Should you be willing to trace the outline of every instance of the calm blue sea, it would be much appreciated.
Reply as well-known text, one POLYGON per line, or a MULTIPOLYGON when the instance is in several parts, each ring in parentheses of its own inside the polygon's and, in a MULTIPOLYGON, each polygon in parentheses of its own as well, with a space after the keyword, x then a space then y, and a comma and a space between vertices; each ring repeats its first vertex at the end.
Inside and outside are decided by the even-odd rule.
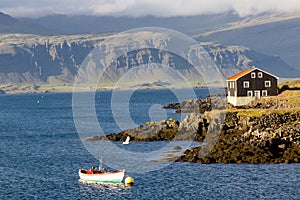
MULTIPOLYGON (((121 185, 88 185, 78 182, 77 170, 81 167, 88 168, 92 165, 97 165, 98 161, 84 146, 77 133, 73 119, 72 108, 72 93, 49 93, 43 94, 0 95, 0 168, 1 172, 0 181, 0 199, 131 199, 300 199, 300 165, 296 164, 262 165, 226 165, 222 164, 202 165, 190 163, 172 163, 167 167, 159 170, 146 173, 132 173, 129 175, 135 178, 135 185, 131 187, 125 187, 121 185)), ((176 96, 168 90, 144 90, 135 92, 130 101, 129 108, 131 116, 135 123, 140 125, 152 119, 160 105, 177 101, 176 96)), ((96 107, 98 119, 105 133, 119 132, 120 130, 115 122, 109 106, 111 91, 96 93, 96 107)), ((141 144, 131 144, 130 148, 137 152, 143 151, 147 148, 159 148, 165 143, 161 142, 146 142, 141 144)), ((197 97, 204 98, 208 92, 204 89, 196 89, 197 97)), ((171 111, 167 111, 166 118, 172 117, 180 119, 180 115, 175 115, 171 111)))

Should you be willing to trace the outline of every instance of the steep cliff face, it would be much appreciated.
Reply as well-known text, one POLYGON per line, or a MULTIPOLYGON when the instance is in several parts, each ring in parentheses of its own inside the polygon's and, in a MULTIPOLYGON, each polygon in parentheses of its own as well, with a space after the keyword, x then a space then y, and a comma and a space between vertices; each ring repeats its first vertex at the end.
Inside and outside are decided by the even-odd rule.
POLYGON ((202 43, 203 47, 206 49, 225 77, 229 77, 234 74, 253 66, 260 68, 266 71, 283 78, 297 78, 299 75, 299 71, 290 66, 286 63, 279 57, 274 55, 268 55, 257 52, 246 47, 240 46, 223 46, 219 44, 213 43, 202 43))
POLYGON ((277 14, 254 16, 245 18, 237 22, 225 24, 221 27, 217 27, 214 31, 210 31, 204 34, 200 34, 199 37, 194 37, 200 41, 214 41, 221 44, 228 45, 239 45, 248 47, 257 52, 262 52, 266 54, 273 54, 278 55, 289 65, 295 67, 298 71, 298 76, 299 78, 300 62, 299 52, 300 38, 299 32, 300 22, 300 17, 299 12, 291 14, 277 14))
MULTIPOLYGON (((95 46, 99 42, 105 39, 105 36, 87 35, 65 36, 54 36, 48 37, 32 35, 15 34, 0 35, 0 84, 10 83, 14 84, 25 83, 48 83, 52 84, 65 83, 72 83, 77 72, 82 62, 95 46)), ((203 43, 202 45, 208 52, 225 78, 247 68, 254 66, 264 69, 280 77, 293 77, 294 73, 292 68, 282 61, 279 57, 261 54, 244 47, 234 46, 225 47, 214 43, 203 43)), ((129 69, 135 66, 148 63, 162 63, 181 71, 187 78, 192 80, 197 78, 189 63, 183 59, 171 53, 165 52, 160 52, 154 49, 140 49, 129 53, 118 58, 115 63, 112 63, 112 69, 117 69, 119 76, 123 74, 129 69)), ((112 80, 118 77, 111 76, 112 80)), ((111 75, 115 72, 110 72, 111 75)))
POLYGON ((44 83, 59 82, 73 82, 74 76, 76 74, 78 67, 86 56, 94 47, 92 41, 71 40, 71 38, 43 37, 31 35, 21 35, 5 35, 1 36, 0 51, 0 83, 36 83, 40 82, 44 83))

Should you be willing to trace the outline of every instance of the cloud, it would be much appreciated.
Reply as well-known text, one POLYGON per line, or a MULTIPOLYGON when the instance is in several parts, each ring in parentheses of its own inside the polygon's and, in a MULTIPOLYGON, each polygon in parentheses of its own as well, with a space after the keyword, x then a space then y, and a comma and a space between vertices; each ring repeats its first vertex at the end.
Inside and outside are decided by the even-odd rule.
POLYGON ((37 17, 52 14, 57 14, 78 15, 82 14, 89 15, 101 15, 124 16, 139 16, 150 15, 166 17, 171 16, 187 16, 203 14, 215 14, 233 11, 242 16, 254 15, 266 12, 293 13, 300 12, 300 0, 215 0, 84 0, 86 1, 78 0, 9 0, 1 0, 0 5, 0 10, 13 16, 20 17, 37 17))

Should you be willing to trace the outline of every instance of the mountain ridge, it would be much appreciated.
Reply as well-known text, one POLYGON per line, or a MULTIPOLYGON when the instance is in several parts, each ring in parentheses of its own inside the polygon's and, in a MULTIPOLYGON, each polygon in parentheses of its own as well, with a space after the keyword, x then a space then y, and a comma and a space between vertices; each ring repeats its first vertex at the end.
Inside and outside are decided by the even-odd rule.
POLYGON ((238 15, 230 13, 224 13, 226 14, 212 15, 199 15, 195 16, 175 17, 158 17, 147 15, 149 16, 136 17, 124 16, 120 17, 110 16, 100 16, 78 15, 74 15, 72 16, 60 14, 47 16, 35 19, 29 18, 21 18, 22 20, 31 22, 55 30, 59 30, 66 34, 89 34, 120 32, 132 29, 143 27, 160 27, 172 29, 188 34, 196 33, 200 30, 203 32, 213 29, 217 27, 221 24, 237 21, 241 19, 238 15))
POLYGON ((200 34, 194 38, 198 41, 206 42, 214 41, 222 44, 226 46, 231 45, 235 45, 246 46, 258 52, 261 52, 265 54, 271 54, 280 56, 283 60, 291 66, 298 70, 298 76, 300 76, 300 56, 299 58, 300 50, 300 37, 299 33, 300 29, 300 15, 292 15, 284 17, 279 20, 274 19, 267 23, 259 22, 259 18, 256 22, 249 22, 238 24, 230 24, 227 26, 205 33, 200 34))
MULTIPOLYGON (((99 42, 110 36, 92 35, 56 36, 49 37, 23 34, 8 34, 6 35, 0 35, 0 83, 2 84, 43 83, 53 84, 62 83, 73 83, 76 74, 81 64, 86 57, 94 48, 99 42)), ((219 44, 211 43, 201 43, 225 77, 229 76, 240 71, 253 66, 259 67, 280 77, 293 77, 296 71, 277 56, 269 55, 265 55, 254 51, 246 47, 236 46, 223 46, 219 44)), ((143 60, 139 61, 141 54, 146 60, 151 57, 156 59, 155 62, 162 62, 155 56, 153 51, 149 53, 140 51, 132 54, 135 63, 143 64, 143 60)), ((182 66, 182 61, 170 57, 166 64, 171 66, 175 64, 182 66)), ((126 63, 122 68, 129 69, 126 63)))
POLYGON ((141 18, 77 16, 56 15, 35 19, 17 19, 0 12, 0 83, 4 84, 9 83, 17 84, 32 83, 46 83, 57 84, 72 83, 81 63, 98 42, 102 41, 111 36, 109 31, 116 32, 145 25, 161 26, 165 28, 172 28, 194 36, 207 51, 225 77, 250 67, 256 66, 272 73, 280 77, 299 77, 300 61, 299 53, 300 37, 298 33, 300 29, 300 15, 265 14, 242 18, 230 13, 219 15, 212 15, 185 17, 161 18, 146 16, 141 18), (94 34, 77 34, 73 35, 74 31, 78 33, 83 32, 94 32, 94 34), (66 28, 59 31, 59 27, 66 28), (105 32, 105 34, 100 34, 97 32, 105 32), (68 25, 68 19, 72 22, 68 25), (91 22, 85 23, 92 18, 91 22))
POLYGON ((0 33, 3 34, 10 34, 14 33, 16 34, 20 33, 25 34, 30 34, 49 35, 53 35, 61 33, 63 33, 55 30, 52 30, 44 26, 38 24, 32 21, 26 21, 19 19, 17 19, 13 17, 2 12, 0 12, 0 33))

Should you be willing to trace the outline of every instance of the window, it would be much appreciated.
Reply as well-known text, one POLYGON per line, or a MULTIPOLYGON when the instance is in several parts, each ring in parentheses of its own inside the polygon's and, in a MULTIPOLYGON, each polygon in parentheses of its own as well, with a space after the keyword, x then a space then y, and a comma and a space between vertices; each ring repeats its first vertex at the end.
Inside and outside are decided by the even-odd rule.
POLYGON ((243 84, 244 89, 245 88, 249 88, 249 84, 250 86, 249 81, 244 81, 243 84))
POLYGON ((269 96, 267 94, 267 90, 263 90, 262 92, 262 96, 269 96))
POLYGON ((234 88, 234 84, 235 85, 233 81, 228 83, 231 85, 230 86, 230 88, 234 88))
POLYGON ((271 81, 265 81, 265 87, 271 87, 271 81))
POLYGON ((262 78, 263 77, 263 73, 262 72, 258 72, 258 78, 262 78))
POLYGON ((255 78, 256 76, 255 72, 252 72, 251 74, 251 78, 255 78))
POLYGON ((249 97, 253 96, 253 92, 251 91, 247 91, 247 96, 251 96, 249 97))

